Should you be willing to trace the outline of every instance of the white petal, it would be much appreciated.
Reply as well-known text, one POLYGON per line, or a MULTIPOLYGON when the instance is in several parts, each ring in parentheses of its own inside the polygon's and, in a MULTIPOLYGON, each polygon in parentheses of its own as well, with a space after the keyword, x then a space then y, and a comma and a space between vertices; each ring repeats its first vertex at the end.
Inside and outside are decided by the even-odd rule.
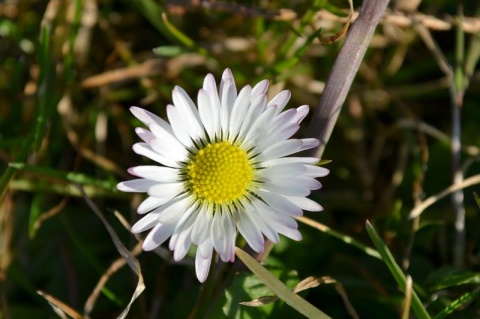
POLYGON ((237 97, 237 92, 235 84, 233 79, 227 79, 224 81, 222 81, 223 87, 220 92, 221 104, 221 121, 222 131, 224 136, 228 133, 230 122, 230 118, 233 106, 237 97))
POLYGON ((218 93, 215 81, 213 75, 209 74, 205 79, 203 89, 206 91, 209 98, 209 101, 213 116, 214 130, 219 137, 221 128, 220 117, 221 119, 221 107, 218 93))
POLYGON ((294 240, 301 240, 301 235, 297 228, 298 228, 296 221, 290 217, 282 214, 275 213, 270 210, 268 206, 261 201, 257 199, 253 199, 252 204, 256 209, 258 213, 258 217, 261 217, 267 225, 271 227, 274 231, 282 234, 294 240))
POLYGON ((268 167, 277 165, 281 165, 291 163, 298 163, 313 164, 318 163, 319 159, 314 157, 287 157, 283 158, 280 158, 268 160, 261 163, 261 167, 268 167))
POLYGON ((212 240, 210 236, 210 233, 208 233, 208 236, 203 241, 199 243, 197 250, 197 254, 198 253, 204 258, 208 258, 212 253, 213 245, 212 240))
POLYGON ((177 222, 181 216, 185 213, 192 203, 192 198, 185 194, 177 197, 173 199, 167 204, 156 209, 151 213, 157 213, 159 214, 158 218, 159 222, 166 224, 177 222))
POLYGON ((173 89, 172 95, 173 101, 175 106, 182 115, 187 123, 186 127, 189 132, 192 139, 196 140, 204 138, 204 131, 197 108, 191 99, 185 91, 181 87, 177 86, 173 89))
POLYGON ((209 226, 211 222, 212 213, 208 212, 207 204, 203 204, 199 209, 198 215, 194 225, 192 229, 191 238, 193 243, 197 245, 205 240, 205 239, 209 234, 209 226))
POLYGON ((138 206, 137 211, 138 214, 144 214, 164 204, 169 200, 171 199, 165 198, 158 198, 149 196, 138 206))
POLYGON ((226 87, 227 82, 233 82, 234 84, 234 78, 232 73, 230 69, 228 68, 226 68, 223 73, 222 76, 220 84, 219 92, 219 96, 221 100, 226 94, 226 90, 225 85, 226 87))
POLYGON ((163 225, 165 224, 157 224, 149 233, 145 239, 142 246, 143 250, 148 251, 155 249, 168 239, 172 235, 175 225, 171 224, 163 225))
POLYGON ((295 124, 298 125, 299 123, 297 120, 297 109, 289 109, 274 118, 269 128, 269 132, 273 133, 277 133, 287 127, 295 124))
POLYGON ((316 190, 321 188, 322 187, 321 183, 317 180, 307 175, 298 175, 300 176, 286 178, 284 179, 280 177, 280 178, 275 179, 275 182, 280 184, 287 183, 291 185, 293 187, 305 187, 309 189, 310 190, 316 190))
POLYGON ((169 244, 170 249, 174 249, 174 260, 178 261, 184 258, 188 251, 192 243, 191 238, 191 232, 193 224, 196 218, 195 214, 196 210, 192 208, 189 212, 185 213, 186 218, 182 217, 177 224, 177 228, 176 228, 169 244))
POLYGON ((295 117, 298 124, 303 121, 303 120, 308 114, 310 109, 308 105, 303 105, 297 108, 297 112, 296 117, 295 117))
POLYGON ((256 148, 257 152, 261 153, 262 152, 273 144, 279 141, 286 140, 295 134, 299 130, 300 126, 296 124, 291 125, 286 127, 278 131, 274 132, 267 132, 263 134, 257 142, 256 148))
MULTIPOLYGON (((306 187, 310 190, 316 190, 321 188, 322 187, 321 183, 317 180, 309 176, 305 175, 303 176, 298 176, 295 178, 291 178, 287 180, 294 185, 299 184, 297 185, 302 185, 306 187)), ((278 180, 279 182, 283 182, 279 179, 278 180)))
POLYGON ((141 127, 134 128, 136 133, 144 142, 149 143, 153 138, 154 140, 155 136, 153 133, 146 129, 141 127))
MULTIPOLYGON (((174 250, 179 235, 186 226, 188 228, 193 225, 193 222, 196 218, 197 206, 195 205, 191 205, 193 206, 188 207, 186 211, 181 214, 181 216, 176 223, 176 227, 173 234, 169 244, 169 249, 174 250)), ((190 234, 189 237, 191 237, 190 234)))
MULTIPOLYGON (((261 212, 258 211, 257 208, 248 202, 244 202, 245 209, 244 213, 249 215, 250 219, 255 223, 263 234, 271 241, 278 244, 279 238, 278 233, 270 224, 266 222, 262 216, 261 212)), ((251 201, 259 201, 252 197, 251 197, 251 201)))
POLYGON ((171 198, 179 194, 183 191, 185 191, 185 187, 184 182, 180 182, 176 183, 165 183, 157 184, 153 186, 148 190, 148 194, 151 196, 159 198, 171 198))
POLYGON ((223 214, 222 215, 226 238, 226 248, 225 255, 221 258, 225 262, 234 262, 235 258, 235 251, 234 253, 236 234, 236 229, 231 216, 230 214, 225 213, 223 214))
POLYGON ((283 141, 274 144, 265 150, 258 156, 260 160, 266 160, 285 156, 294 153, 298 152, 302 144, 300 140, 296 139, 291 140, 283 141))
POLYGON ((147 165, 143 166, 139 166, 133 167, 128 169, 128 172, 133 175, 154 181, 166 183, 167 182, 174 182, 179 180, 180 176, 180 170, 174 168, 166 167, 151 165, 147 165))
POLYGON ((230 120, 229 137, 234 138, 236 137, 244 120, 250 102, 250 98, 252 91, 251 87, 247 84, 240 92, 236 100, 232 110, 232 114, 230 120))
MULTIPOLYGON (((260 189, 256 190, 256 194, 258 194, 266 203, 268 205, 278 212, 291 216, 302 216, 303 213, 299 206, 293 204, 296 204, 288 199, 294 197, 289 197, 286 200, 286 196, 283 196, 265 191, 260 189)), ((300 197, 295 197, 298 198, 300 197)))
POLYGON ((218 117, 218 113, 215 113, 210 101, 209 97, 208 92, 201 88, 198 93, 197 102, 198 100, 199 115, 207 133, 210 138, 210 141, 214 139, 217 133, 216 129, 219 121, 218 117))
POLYGON ((137 179, 121 182, 117 185, 117 189, 124 192, 147 192, 149 188, 157 183, 156 181, 140 178, 142 179, 137 179))
POLYGON ((159 163, 169 167, 181 168, 182 166, 179 162, 163 156, 154 151, 151 146, 145 143, 135 143, 132 148, 134 152, 140 155, 142 155, 151 159, 159 163))
POLYGON ((149 139, 149 140, 145 142, 151 143, 150 142, 155 139, 159 139, 162 143, 163 144, 167 144, 175 148, 184 149, 185 147, 177 138, 174 133, 172 128, 171 128, 170 124, 167 125, 169 125, 167 129, 164 128, 157 125, 153 125, 149 126, 151 133, 152 134, 154 138, 150 136, 146 136, 144 137, 149 139))
POLYGON ((218 97, 217 87, 215 79, 213 75, 212 74, 208 74, 204 79, 203 85, 203 89, 210 93, 208 94, 217 95, 218 97))
POLYGON ((239 137, 243 138, 248 132, 257 118, 262 114, 265 109, 267 98, 265 94, 255 97, 252 95, 251 100, 239 132, 239 137))
POLYGON ((316 139, 310 138, 308 139, 299 139, 301 140, 294 139, 282 141, 273 145, 269 148, 259 155, 259 159, 266 160, 286 156, 295 153, 318 146, 320 142, 316 139))
POLYGON ((151 228, 158 224, 158 214, 155 214, 151 213, 142 218, 132 226, 131 231, 132 233, 136 234, 142 232, 151 228))
POLYGON ((136 117, 145 124, 151 128, 151 127, 156 126, 163 128, 164 130, 168 132, 172 132, 171 128, 169 123, 165 121, 156 115, 146 110, 136 107, 131 107, 130 110, 135 117, 136 117))
POLYGON ((163 140, 158 138, 153 138, 149 143, 153 150, 157 152, 160 155, 178 162, 186 161, 189 154, 187 150, 184 146, 177 142, 178 145, 163 140))
POLYGON ((291 164, 278 165, 263 169, 259 169, 257 172, 257 176, 264 177, 272 179, 279 178, 284 178, 298 176, 303 174, 308 170, 305 166, 299 163, 293 163, 291 164))
POLYGON ((318 139, 312 138, 304 138, 306 139, 301 139, 302 143, 302 146, 299 151, 301 151, 309 149, 314 148, 320 145, 320 141, 318 139))
POLYGON ((193 143, 188 132, 186 128, 186 122, 185 124, 184 114, 180 114, 177 108, 172 105, 167 105, 167 115, 174 133, 177 139, 184 145, 188 148, 193 147, 193 143))
POLYGON ((291 92, 288 90, 284 90, 279 93, 268 103, 267 107, 272 105, 276 105, 279 106, 279 109, 276 115, 280 113, 286 105, 290 99, 291 95, 291 92))
POLYGON ((323 177, 329 174, 329 170, 323 167, 319 166, 309 165, 305 165, 307 169, 306 173, 308 176, 317 177, 323 177))
POLYGON ((263 251, 264 247, 264 238, 262 234, 257 226, 243 210, 236 213, 236 215, 238 220, 236 224, 239 231, 250 247, 255 251, 259 253, 263 251))
POLYGON ((267 182, 258 184, 259 189, 262 189, 274 193, 282 195, 295 196, 299 197, 300 196, 307 196, 310 194, 310 190, 302 185, 293 185, 287 181, 285 182, 280 182, 274 181, 276 182, 267 182))
POLYGON ((227 248, 226 241, 226 234, 223 222, 222 213, 218 212, 214 214, 212 222, 210 226, 210 235, 212 239, 214 249, 222 256, 225 254, 227 248))
POLYGON ((243 135, 243 139, 242 148, 249 149, 255 145, 258 141, 260 139, 266 134, 269 126, 269 122, 270 122, 275 112, 275 107, 268 107, 262 114, 253 121, 253 123, 247 132, 243 135))
POLYGON ((269 81, 267 80, 263 80, 254 86, 254 87, 252 91, 252 96, 256 96, 263 95, 267 92, 269 85, 269 81))
POLYGON ((311 211, 323 211, 323 207, 316 202, 312 200, 305 197, 295 197, 285 196, 290 202, 304 210, 311 211))
POLYGON ((204 258, 200 255, 198 251, 197 252, 195 260, 195 267, 197 278, 199 281, 203 283, 206 279, 208 275, 210 267, 211 261, 211 252, 209 257, 208 258, 204 258))

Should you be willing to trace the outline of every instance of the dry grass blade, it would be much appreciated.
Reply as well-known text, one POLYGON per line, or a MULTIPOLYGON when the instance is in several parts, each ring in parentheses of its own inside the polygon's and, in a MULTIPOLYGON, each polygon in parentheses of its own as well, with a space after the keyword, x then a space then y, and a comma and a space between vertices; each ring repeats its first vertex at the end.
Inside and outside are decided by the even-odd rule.
POLYGON ((406 278, 405 297, 404 307, 402 317, 402 319, 408 319, 410 316, 410 312, 412 297, 413 282, 411 276, 407 274, 406 278))
POLYGON ((68 202, 70 198, 71 197, 63 197, 60 203, 59 203, 44 213, 40 215, 36 221, 35 220, 34 227, 33 225, 35 231, 39 230, 43 222, 52 217, 58 214, 64 209, 68 202))
MULTIPOLYGON (((107 270, 102 276, 94 289, 87 300, 84 307, 84 313, 87 318, 91 312, 102 289, 112 275, 124 266, 127 262, 125 258, 121 257, 114 261, 107 270)), ((131 252, 132 256, 138 256, 142 251, 142 242, 139 242, 134 248, 131 252)))
POLYGON ((340 39, 344 37, 348 30, 350 25, 352 22, 354 11, 352 0, 349 0, 350 9, 350 13, 345 24, 340 31, 338 31, 335 35, 331 36, 323 36, 319 39, 322 44, 331 44, 336 42, 340 39))
MULTIPOLYGON (((457 17, 451 16, 453 17, 438 18, 434 16, 416 12, 406 15, 401 12, 386 12, 380 23, 384 25, 394 25, 403 28, 411 27, 417 24, 419 24, 433 31, 447 31, 452 29, 459 23, 457 17)), ((463 30, 467 33, 477 33, 480 29, 480 18, 472 16, 473 17, 464 17, 462 23, 463 30)), ((349 19, 334 14, 324 9, 317 11, 315 19, 345 23, 349 19)), ((358 12, 354 12, 352 16, 352 22, 355 21, 358 16, 358 12)))
POLYGON ((415 207, 410 213, 408 218, 414 218, 422 213, 425 209, 438 201, 443 198, 457 191, 480 183, 480 174, 477 174, 466 179, 461 183, 452 185, 446 189, 439 193, 428 198, 415 207))
POLYGON ((342 284, 334 279, 328 276, 321 277, 309 276, 300 282, 294 289, 294 294, 307 289, 314 288, 322 284, 334 284, 334 287, 341 297, 351 317, 355 319, 360 319, 356 311, 353 306, 350 302, 346 292, 342 284))
POLYGON ((50 295, 45 293, 44 292, 40 290, 36 292, 45 299, 50 304, 54 311, 59 317, 63 319, 67 319, 69 317, 75 319, 79 319, 83 318, 80 314, 70 307, 61 301, 50 295))
POLYGON ((264 296, 260 297, 251 301, 245 302, 240 302, 239 304, 241 305, 253 307, 258 307, 266 305, 274 302, 278 300, 278 297, 274 296, 264 296))
POLYGON ((152 60, 148 60, 141 64, 118 69, 91 76, 82 81, 81 86, 84 88, 91 88, 104 86, 109 84, 113 84, 119 82, 123 82, 127 80, 139 78, 147 76, 157 75, 163 73, 164 69, 163 64, 165 63, 160 59, 154 59, 152 60))
POLYGON ((313 276, 309 276, 303 280, 299 283, 297 285, 294 289, 294 293, 297 293, 304 290, 317 287, 318 286, 323 283, 333 283, 331 282, 333 281, 326 279, 330 277, 321 277, 321 278, 313 276))
MULTIPOLYGON (((334 284, 334 287, 341 297, 351 317, 355 319, 360 319, 356 311, 350 302, 343 285, 332 278, 327 276, 321 277, 309 276, 296 285, 296 286, 293 290, 294 293, 297 294, 302 291, 313 288, 317 287, 322 284, 334 284)), ((239 304, 246 306, 254 307, 258 307, 266 305, 274 302, 278 300, 279 298, 275 296, 263 296, 258 298, 251 301, 246 302, 242 302, 239 304)))
MULTIPOLYGON (((117 235, 115 231, 108 222, 105 218, 102 213, 92 200, 87 196, 80 185, 76 185, 76 186, 82 194, 84 199, 88 205, 102 222, 106 228, 115 246, 120 254, 125 260, 128 264, 134 273, 138 276, 138 280, 136 288, 132 296, 130 301, 127 305, 123 311, 116 319, 122 319, 126 317, 129 311, 132 304, 145 288, 145 286, 139 262, 126 248, 120 240, 117 235)), ((86 314, 90 313, 92 309, 88 307, 93 306, 93 305, 86 304, 84 310, 86 314)))
POLYGON ((77 113, 74 108, 72 98, 70 94, 66 93, 59 102, 58 107, 58 112, 62 118, 62 120, 66 133, 67 137, 71 144, 79 153, 83 157, 98 166, 112 172, 121 177, 125 178, 129 178, 129 175, 125 173, 123 169, 114 161, 98 154, 98 153, 84 146, 82 142, 81 137, 74 128, 74 124, 79 120, 77 113))

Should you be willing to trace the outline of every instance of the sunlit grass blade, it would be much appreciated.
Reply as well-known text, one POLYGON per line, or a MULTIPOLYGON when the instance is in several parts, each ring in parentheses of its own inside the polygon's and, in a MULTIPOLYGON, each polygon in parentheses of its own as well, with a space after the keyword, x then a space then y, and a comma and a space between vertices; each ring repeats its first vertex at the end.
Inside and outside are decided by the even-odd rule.
POLYGON ((476 285, 480 284, 480 273, 475 273, 463 270, 460 270, 461 273, 451 274, 441 278, 437 278, 431 286, 431 290, 437 291, 442 289, 464 285, 476 285))
POLYGON ((34 238, 36 231, 35 224, 37 220, 40 216, 42 211, 41 204, 42 204, 43 194, 41 193, 36 193, 33 197, 32 203, 30 208, 29 221, 29 234, 30 238, 34 238))
POLYGON ((81 173, 71 172, 67 172, 59 170, 43 167, 34 166, 23 163, 9 163, 9 166, 18 170, 22 170, 43 175, 49 177, 57 178, 82 185, 91 185, 113 191, 117 188, 115 188, 116 183, 109 181, 101 180, 93 178, 87 175, 81 173))
MULTIPOLYGON (((384 242, 368 220, 366 222, 366 228, 369 235, 371 239, 381 256, 386 265, 394 277, 401 290, 404 291, 407 284, 406 277, 402 270, 396 262, 393 256, 384 242)), ((418 319, 429 319, 431 318, 422 303, 420 299, 414 290, 412 290, 412 307, 418 319)))
POLYGON ((474 299, 478 296, 480 292, 479 291, 476 291, 472 292, 468 292, 464 294, 455 300, 449 305, 444 309, 434 316, 433 319, 442 319, 453 312, 453 311, 457 309, 468 302, 473 300, 474 299))
POLYGON ((238 257, 258 278, 282 300, 296 310, 308 318, 323 319, 331 318, 330 317, 299 296, 294 293, 279 280, 274 276, 265 268, 246 252, 235 246, 235 252, 238 257))
MULTIPOLYGON (((50 33, 47 27, 41 29, 39 42, 38 59, 40 68, 40 72, 37 96, 38 107, 36 109, 36 114, 32 129, 29 133, 23 140, 20 148, 14 156, 14 161, 20 162, 24 161, 33 145, 36 151, 40 146, 46 124, 47 107, 51 107, 50 98, 53 85, 53 78, 55 73, 52 69, 50 58, 50 33)), ((15 173, 15 169, 11 167, 7 167, 0 180, 0 198, 2 198, 6 190, 8 185, 15 173)))
POLYGON ((478 207, 480 208, 480 198, 474 191, 474 197, 478 207))

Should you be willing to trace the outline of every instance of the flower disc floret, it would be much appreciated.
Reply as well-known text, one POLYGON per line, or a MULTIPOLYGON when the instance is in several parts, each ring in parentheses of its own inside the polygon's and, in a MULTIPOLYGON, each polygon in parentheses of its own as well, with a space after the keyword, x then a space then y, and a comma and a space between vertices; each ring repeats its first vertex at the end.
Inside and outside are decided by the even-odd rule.
POLYGON ((188 180, 189 187, 198 199, 217 204, 229 203, 239 199, 247 193, 248 185, 252 181, 253 171, 248 159, 247 153, 243 150, 227 141, 215 143, 210 143, 195 155, 187 166, 186 173, 188 180))

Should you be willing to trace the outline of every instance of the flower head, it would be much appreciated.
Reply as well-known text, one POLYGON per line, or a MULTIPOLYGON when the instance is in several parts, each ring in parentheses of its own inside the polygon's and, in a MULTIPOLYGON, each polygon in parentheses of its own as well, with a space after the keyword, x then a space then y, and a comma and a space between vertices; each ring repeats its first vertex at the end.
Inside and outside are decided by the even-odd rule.
POLYGON ((169 247, 174 253, 174 260, 183 259, 192 244, 197 246, 195 265, 197 278, 202 282, 207 278, 214 249, 224 262, 233 262, 235 257, 234 250, 237 231, 241 234, 252 249, 258 252, 262 252, 265 237, 275 243, 279 242, 279 233, 295 240, 300 240, 301 236, 293 217, 302 215, 302 210, 319 211, 323 209, 320 205, 307 198, 311 190, 319 189, 321 185, 315 178, 327 175, 329 170, 315 165, 319 159, 312 157, 285 157, 298 152, 318 146, 319 142, 315 139, 289 139, 299 128, 309 109, 306 105, 282 112, 290 97, 290 91, 282 91, 268 103, 266 95, 269 81, 262 81, 252 88, 247 85, 238 94, 232 73, 228 68, 223 74, 218 92, 214 77, 210 74, 206 76, 202 88, 198 93, 197 107, 184 90, 178 86, 173 89, 173 105, 167 105, 168 122, 143 109, 132 107, 131 112, 149 128, 137 128, 136 132, 143 141, 134 145, 133 151, 147 157, 161 165, 140 166, 129 168, 129 173, 140 178, 119 183, 117 189, 127 192, 146 192, 149 196, 138 206, 138 213, 146 215, 132 227, 133 234, 151 229, 143 243, 143 250, 153 250, 169 238, 169 247))

